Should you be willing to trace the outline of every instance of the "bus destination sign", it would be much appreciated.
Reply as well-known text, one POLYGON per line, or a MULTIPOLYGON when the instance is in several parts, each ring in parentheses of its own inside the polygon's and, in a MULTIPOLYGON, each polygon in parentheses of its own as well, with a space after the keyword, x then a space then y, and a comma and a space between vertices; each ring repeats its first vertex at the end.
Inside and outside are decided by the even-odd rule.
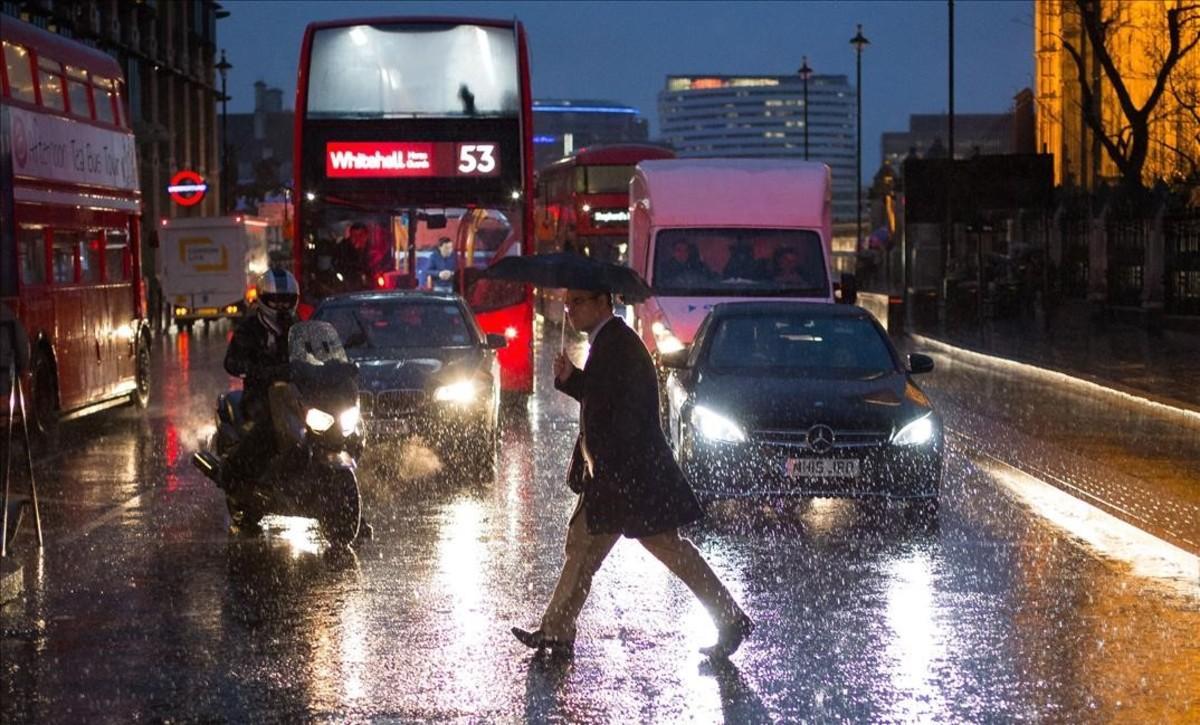
POLYGON ((428 142, 330 141, 326 143, 325 169, 327 178, 418 178, 441 177, 494 177, 500 174, 500 150, 498 144, 490 142, 428 142))

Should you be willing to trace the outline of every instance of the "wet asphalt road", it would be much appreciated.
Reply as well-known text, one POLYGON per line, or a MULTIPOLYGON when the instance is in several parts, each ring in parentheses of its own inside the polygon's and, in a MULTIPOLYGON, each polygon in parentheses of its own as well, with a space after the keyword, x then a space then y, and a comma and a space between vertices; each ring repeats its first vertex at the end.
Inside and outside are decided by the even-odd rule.
MULTIPOLYGON (((348 555, 329 551, 303 520, 273 520, 263 537, 230 536, 222 498, 187 462, 210 419, 214 392, 230 383, 220 370, 225 335, 217 331, 163 338, 157 352, 158 386, 148 415, 123 408, 66 425, 60 450, 39 465, 47 545, 41 558, 30 556, 28 534, 22 540, 27 595, 3 609, 0 717, 4 722, 277 721, 793 722, 798 721, 1194 721, 1200 706, 1200 604, 1195 577, 1156 578, 1063 530, 1015 489, 981 451, 1021 462, 1021 441, 1035 439, 1039 465, 1086 468, 1089 477, 1157 474, 1165 487, 1188 487, 1189 440, 1153 452, 1153 465, 1043 415, 1019 412, 1053 393, 1001 389, 983 373, 947 364, 924 381, 952 431, 940 516, 932 519, 885 505, 823 499, 777 506, 720 505, 690 534, 759 625, 755 635, 728 665, 711 666, 695 650, 714 638, 714 629, 686 589, 635 544, 620 542, 599 574, 581 620, 576 656, 569 662, 536 661, 508 634, 509 625, 533 625, 555 581, 572 497, 561 481, 575 429, 576 405, 544 385, 526 410, 506 415, 499 479, 489 485, 459 481, 417 449, 375 448, 363 462, 363 481, 376 537, 348 555)), ((1071 416, 1106 414, 1106 403, 1080 400, 1071 416)))

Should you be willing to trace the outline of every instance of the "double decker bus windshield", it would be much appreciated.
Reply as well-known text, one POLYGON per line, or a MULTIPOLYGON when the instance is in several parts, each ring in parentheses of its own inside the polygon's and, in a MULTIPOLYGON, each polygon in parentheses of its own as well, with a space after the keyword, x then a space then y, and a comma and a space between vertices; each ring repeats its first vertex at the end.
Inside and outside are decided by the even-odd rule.
POLYGON ((429 25, 383 24, 319 29, 313 37, 307 107, 308 119, 430 117, 517 117, 521 106, 516 43, 512 29, 466 24, 429 25))
POLYGON ((480 208, 386 208, 331 198, 306 206, 306 228, 310 230, 306 258, 306 296, 317 299, 340 292, 395 286, 399 277, 409 282, 399 286, 460 290, 459 279, 463 281, 465 299, 476 312, 518 303, 524 294, 522 285, 478 278, 478 273, 498 256, 521 253, 521 215, 519 207, 508 209, 480 208), (440 280, 433 268, 442 240, 452 241, 453 261, 443 261, 441 268, 454 267, 450 280, 440 280), (413 250, 411 269, 409 250, 413 250))
POLYGON ((605 165, 603 166, 588 166, 579 168, 584 181, 582 190, 589 194, 608 193, 627 193, 634 168, 634 165, 605 165))

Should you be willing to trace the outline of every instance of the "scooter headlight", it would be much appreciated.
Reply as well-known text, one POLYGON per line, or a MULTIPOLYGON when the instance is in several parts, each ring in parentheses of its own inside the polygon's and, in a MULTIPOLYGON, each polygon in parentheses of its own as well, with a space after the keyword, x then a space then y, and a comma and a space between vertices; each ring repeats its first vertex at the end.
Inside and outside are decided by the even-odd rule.
POLYGON ((331 428, 335 422, 334 416, 324 411, 314 408, 310 408, 307 412, 305 420, 307 426, 316 433, 323 433, 331 428))
POLYGON ((360 421, 360 409, 358 405, 355 405, 342 412, 339 416, 338 421, 343 434, 348 436, 356 430, 360 421))
POLYGON ((902 428, 893 436, 892 441, 893 445, 908 446, 924 445, 933 439, 935 428, 931 413, 910 422, 902 428))

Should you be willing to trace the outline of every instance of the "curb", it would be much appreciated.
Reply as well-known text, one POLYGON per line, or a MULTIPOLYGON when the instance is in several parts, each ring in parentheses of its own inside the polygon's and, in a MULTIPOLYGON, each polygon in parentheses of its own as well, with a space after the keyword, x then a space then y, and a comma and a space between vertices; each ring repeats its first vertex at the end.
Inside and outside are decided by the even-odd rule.
POLYGON ((0 560, 0 606, 20 597, 24 591, 24 575, 23 566, 8 558, 0 560))
POLYGON ((1159 413, 1178 418, 1191 425, 1200 425, 1200 407, 1186 402, 1163 396, 1158 396, 1099 378, 1093 378, 984 353, 950 344, 940 340, 915 333, 909 333, 908 337, 919 345, 930 347, 944 353, 982 364, 1014 370, 1023 374, 1043 377, 1058 383, 1065 383, 1085 388, 1094 393, 1099 393, 1127 402, 1131 402, 1151 408, 1159 413))

